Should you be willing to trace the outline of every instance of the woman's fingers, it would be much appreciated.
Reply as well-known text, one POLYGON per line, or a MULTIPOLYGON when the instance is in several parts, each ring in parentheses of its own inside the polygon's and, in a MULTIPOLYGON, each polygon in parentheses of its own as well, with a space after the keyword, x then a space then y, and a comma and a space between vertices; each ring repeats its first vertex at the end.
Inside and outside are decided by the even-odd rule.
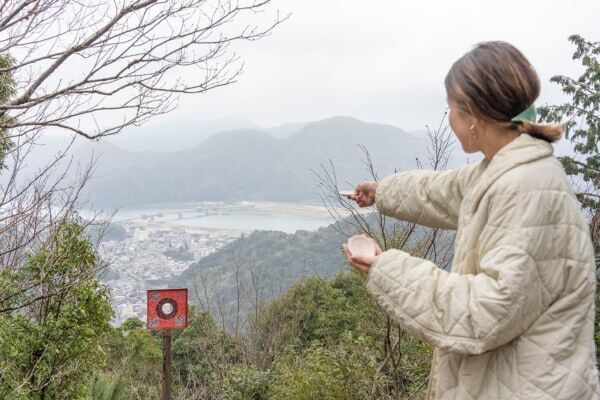
POLYGON ((363 182, 364 183, 360 183, 355 187, 354 191, 354 195, 351 197, 360 207, 364 207, 369 204, 368 203, 368 186, 367 184, 363 182))
POLYGON ((365 265, 360 264, 353 262, 351 262, 350 265, 354 268, 364 273, 368 273, 370 267, 365 265))
POLYGON ((377 256, 381 255, 383 251, 382 250, 378 243, 373 239, 371 238, 372 241, 375 247, 375 252, 376 256, 377 256))
POLYGON ((371 205, 371 204, 367 196, 367 195, 361 193, 358 198, 357 203, 360 207, 366 207, 371 205))
POLYGON ((351 261, 356 264, 369 267, 372 265, 375 260, 375 256, 355 255, 356 256, 351 256, 351 261))
POLYGON ((370 206, 374 204, 375 196, 375 191, 377 186, 377 182, 361 182, 354 188, 355 194, 353 198, 357 203, 361 207, 366 207, 370 206))
POLYGON ((351 260, 351 254, 349 250, 347 245, 345 244, 343 244, 342 247, 344 254, 346 258, 350 263, 351 260))

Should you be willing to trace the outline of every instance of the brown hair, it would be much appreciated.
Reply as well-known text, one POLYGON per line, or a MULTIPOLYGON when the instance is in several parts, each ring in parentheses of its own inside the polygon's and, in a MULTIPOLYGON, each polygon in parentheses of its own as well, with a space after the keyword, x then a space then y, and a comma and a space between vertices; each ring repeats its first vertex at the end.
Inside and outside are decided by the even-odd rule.
POLYGON ((446 76, 445 83, 448 98, 455 102, 461 110, 479 118, 515 129, 548 142, 554 142, 560 139, 562 132, 562 127, 557 125, 543 125, 530 122, 513 122, 512 119, 533 104, 540 92, 540 81, 536 72, 522 53, 509 43, 497 41, 480 43, 471 51, 467 53, 455 62, 446 76))

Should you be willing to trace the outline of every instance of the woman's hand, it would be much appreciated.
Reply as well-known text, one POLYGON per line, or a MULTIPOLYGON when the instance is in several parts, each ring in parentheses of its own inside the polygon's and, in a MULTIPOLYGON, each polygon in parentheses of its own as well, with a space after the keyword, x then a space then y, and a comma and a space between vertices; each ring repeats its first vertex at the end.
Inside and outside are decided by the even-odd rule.
POLYGON ((361 207, 367 207, 373 205, 375 202, 375 196, 378 185, 378 183, 374 181, 370 181, 366 182, 362 182, 356 186, 353 194, 349 197, 353 200, 361 207))
POLYGON ((368 273, 371 267, 375 262, 378 258, 382 251, 381 247, 371 238, 376 250, 375 252, 375 256, 367 256, 359 255, 353 256, 350 252, 346 243, 343 246, 343 251, 349 263, 355 268, 361 271, 361 272, 368 273))

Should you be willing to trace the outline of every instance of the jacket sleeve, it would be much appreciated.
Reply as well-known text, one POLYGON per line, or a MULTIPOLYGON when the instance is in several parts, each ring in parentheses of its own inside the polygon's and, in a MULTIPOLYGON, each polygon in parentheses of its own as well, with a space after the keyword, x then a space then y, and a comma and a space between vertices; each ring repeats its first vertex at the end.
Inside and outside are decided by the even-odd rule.
POLYGON ((491 350, 509 342, 523 333, 556 298, 560 290, 562 268, 560 257, 547 264, 548 254, 544 254, 543 243, 555 243, 558 226, 548 227, 542 223, 546 214, 537 212, 540 203, 528 198, 501 196, 498 200, 497 212, 491 214, 480 238, 484 243, 470 251, 482 252, 478 257, 479 273, 463 275, 442 270, 431 262, 397 250, 390 250, 383 253, 370 270, 367 285, 368 290, 382 307, 402 326, 424 340, 442 349, 465 354, 478 354, 491 350), (549 283, 548 276, 554 276, 553 283, 549 283), (519 208, 519 204, 526 204, 525 209, 519 208))
POLYGON ((376 205, 381 213, 406 221, 435 228, 450 229, 457 229, 460 205, 467 187, 472 178, 477 171, 479 164, 473 164, 455 170, 445 171, 413 171, 401 172, 387 177, 380 181, 376 194, 376 205))

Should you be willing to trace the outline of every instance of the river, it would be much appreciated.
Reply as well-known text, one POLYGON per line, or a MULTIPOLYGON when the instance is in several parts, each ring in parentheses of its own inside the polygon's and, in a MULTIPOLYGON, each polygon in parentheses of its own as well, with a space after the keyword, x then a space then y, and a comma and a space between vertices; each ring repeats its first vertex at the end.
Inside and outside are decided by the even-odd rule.
MULTIPOLYGON (((243 231, 264 230, 274 230, 293 233, 299 230, 306 230, 313 231, 334 222, 325 207, 314 205, 283 203, 267 203, 239 202, 231 203, 215 202, 209 203, 203 202, 201 203, 181 203, 153 204, 136 207, 124 207, 117 210, 111 221, 115 222, 136 221, 144 221, 171 226, 180 226, 221 230, 239 230, 243 231)), ((85 217, 92 213, 83 211, 80 213, 85 217)))

